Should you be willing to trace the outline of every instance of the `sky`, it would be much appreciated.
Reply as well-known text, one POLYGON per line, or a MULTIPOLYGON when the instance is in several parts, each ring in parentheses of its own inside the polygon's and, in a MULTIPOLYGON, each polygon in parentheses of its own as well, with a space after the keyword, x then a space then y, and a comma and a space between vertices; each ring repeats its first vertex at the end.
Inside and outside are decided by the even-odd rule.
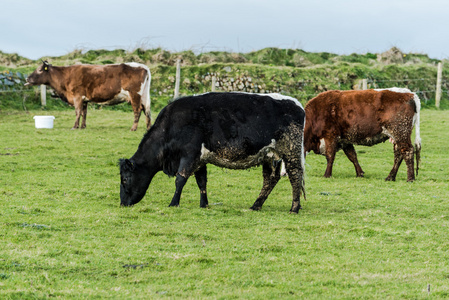
POLYGON ((123 49, 132 51, 140 47, 145 49, 160 48, 173 52, 191 50, 198 54, 211 51, 250 52, 269 47, 300 49, 310 52, 329 52, 338 54, 365 53, 380 53, 397 46, 402 52, 427 54, 430 58, 443 59, 449 58, 449 39, 447 35, 449 28, 449 1, 443 0, 261 0, 83 0, 0 0, 0 52, 13 53, 32 59, 63 55, 76 50, 107 49, 123 49))

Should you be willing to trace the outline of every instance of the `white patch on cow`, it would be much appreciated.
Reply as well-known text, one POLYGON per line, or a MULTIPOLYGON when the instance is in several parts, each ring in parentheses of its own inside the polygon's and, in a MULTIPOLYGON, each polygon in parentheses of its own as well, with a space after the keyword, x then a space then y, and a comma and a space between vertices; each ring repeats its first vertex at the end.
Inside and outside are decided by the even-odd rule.
POLYGON ((126 65, 136 68, 149 68, 145 65, 140 63, 132 62, 129 62, 125 63, 126 65))
POLYGON ((122 88, 119 94, 114 97, 114 99, 116 99, 120 101, 126 101, 130 98, 130 94, 129 91, 127 91, 122 88))
POLYGON ((206 158, 210 155, 211 151, 209 151, 205 146, 203 142, 202 144, 201 153, 200 160, 208 159, 206 158))
MULTIPOLYGON (((261 93, 252 93, 236 91, 234 91, 230 93, 242 94, 253 95, 268 96, 275 100, 288 100, 292 101, 297 105, 302 108, 303 108, 302 104, 295 98, 277 93, 269 93, 265 94, 261 93)), ((195 94, 195 96, 199 96, 208 94, 211 92, 205 92, 207 93, 199 94, 195 94)))
POLYGON ((236 91, 232 93, 236 93, 253 95, 268 96, 275 100, 288 100, 292 101, 297 105, 302 108, 303 108, 302 104, 295 98, 277 93, 269 93, 265 94, 261 93, 257 93, 239 92, 236 91))
MULTIPOLYGON (((133 62, 129 63, 125 63, 125 64, 134 68, 142 68, 148 71, 146 72, 150 75, 149 68, 145 65, 133 62)), ((138 94, 142 96, 144 92, 145 88, 146 80, 147 82, 147 76, 144 81, 144 82, 141 83, 141 87, 138 93, 138 94)))
POLYGON ((406 88, 390 87, 392 88, 378 89, 373 89, 376 91, 380 91, 387 90, 400 93, 412 93, 411 90, 410 90, 406 88))
POLYGON ((136 68, 142 68, 146 70, 147 71, 147 75, 145 78, 144 82, 142 82, 140 91, 137 93, 141 96, 141 100, 142 104, 145 108, 145 113, 148 114, 150 113, 151 102, 150 95, 151 74, 151 73, 149 69, 146 65, 138 63, 132 62, 128 63, 124 63, 127 65, 136 68))
POLYGON ((286 176, 287 174, 285 164, 283 160, 282 159, 281 168, 280 175, 282 176, 286 176))
POLYGON ((419 97, 414 93, 414 99, 416 108, 416 112, 414 115, 413 120, 413 124, 415 127, 415 146, 420 149, 421 149, 420 127, 420 110, 421 106, 419 97))
MULTIPOLYGON (((121 91, 111 99, 103 102, 95 102, 101 105, 113 105, 129 101, 130 97, 130 92, 123 89, 121 89, 121 91)), ((84 96, 83 97, 83 101, 87 102, 89 101, 91 101, 84 96)))
POLYGON ((270 144, 262 148, 259 152, 254 155, 247 156, 246 158, 236 161, 232 161, 216 154, 205 147, 204 143, 202 144, 200 160, 203 163, 210 163, 222 167, 232 169, 246 169, 255 166, 259 165, 263 162, 268 158, 271 160, 279 160, 280 157, 275 149, 276 145, 276 142, 273 138, 270 144))
POLYGON ((319 148, 320 154, 325 155, 326 153, 326 144, 324 139, 320 139, 320 143, 319 148))
MULTIPOLYGON (((122 88, 120 92, 111 99, 101 102, 96 102, 97 104, 104 105, 113 105, 129 101, 130 99, 130 95, 129 91, 125 90, 122 88)), ((82 98, 83 102, 88 102, 91 100, 87 98, 87 97, 83 95, 82 98)))
POLYGON ((392 138, 394 142, 394 138, 393 136, 386 128, 382 126, 382 134, 387 135, 391 140, 392 138))
POLYGON ((288 100, 292 101, 297 105, 302 108, 303 108, 302 104, 295 98, 288 96, 277 93, 271 93, 267 94, 258 94, 261 95, 267 95, 276 100, 288 100))

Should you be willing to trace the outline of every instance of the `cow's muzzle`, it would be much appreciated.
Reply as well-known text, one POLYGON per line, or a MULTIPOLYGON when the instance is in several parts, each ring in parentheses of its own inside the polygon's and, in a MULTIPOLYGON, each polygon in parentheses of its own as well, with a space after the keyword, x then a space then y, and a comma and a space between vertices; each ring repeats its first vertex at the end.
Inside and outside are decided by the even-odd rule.
POLYGON ((130 207, 134 205, 134 204, 122 202, 120 203, 120 207, 130 207))

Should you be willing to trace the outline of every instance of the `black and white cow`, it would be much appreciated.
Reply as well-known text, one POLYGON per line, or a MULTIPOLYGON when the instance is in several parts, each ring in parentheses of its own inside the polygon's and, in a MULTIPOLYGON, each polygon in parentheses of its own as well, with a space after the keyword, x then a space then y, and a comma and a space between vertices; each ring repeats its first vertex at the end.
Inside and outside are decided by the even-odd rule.
POLYGON ((166 106, 160 113, 156 121, 143 138, 135 154, 129 159, 121 159, 119 163, 121 178, 120 191, 121 205, 130 206, 139 202, 144 196, 154 175, 161 171, 170 176, 175 176, 176 191, 169 206, 178 206, 182 190, 189 177, 194 174, 200 191, 200 207, 207 207, 208 201, 206 189, 207 175, 206 164, 211 163, 221 167, 233 169, 245 169, 259 165, 263 165, 263 187, 251 210, 259 210, 280 178, 280 159, 285 162, 293 192, 293 199, 290 212, 297 213, 300 208, 300 194, 305 195, 304 170, 303 132, 305 123, 305 111, 296 99, 278 94, 209 93, 181 98, 166 106))

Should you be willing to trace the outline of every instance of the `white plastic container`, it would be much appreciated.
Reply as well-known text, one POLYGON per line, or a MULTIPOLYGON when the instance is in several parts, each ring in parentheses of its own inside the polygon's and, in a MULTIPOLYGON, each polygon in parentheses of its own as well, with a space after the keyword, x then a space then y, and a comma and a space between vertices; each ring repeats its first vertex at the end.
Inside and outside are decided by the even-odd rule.
POLYGON ((55 117, 53 116, 34 116, 33 118, 35 121, 35 127, 38 128, 43 128, 52 129, 55 117))

